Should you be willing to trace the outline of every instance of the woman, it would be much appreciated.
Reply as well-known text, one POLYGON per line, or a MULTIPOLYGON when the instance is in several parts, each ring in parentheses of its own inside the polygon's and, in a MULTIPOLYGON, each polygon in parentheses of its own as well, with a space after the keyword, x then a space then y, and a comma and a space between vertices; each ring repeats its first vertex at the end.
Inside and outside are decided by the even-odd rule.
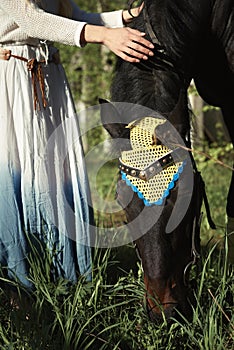
MULTIPOLYGON (((144 34, 137 31, 123 27, 123 22, 129 22, 130 16, 126 10, 99 14, 87 13, 81 10, 70 0, 41 1, 17 0, 0 0, 0 127, 1 133, 0 142, 1 146, 0 165, 0 263, 9 278, 16 278, 28 288, 33 288, 29 278, 29 266, 30 252, 40 245, 42 257, 49 248, 52 258, 50 272, 54 278, 62 277, 75 283, 79 274, 85 275, 89 281, 91 263, 89 241, 89 232, 92 222, 92 214, 89 189, 83 156, 82 146, 79 136, 79 126, 70 92, 63 69, 59 61, 58 52, 51 42, 56 42, 81 47, 89 43, 102 43, 119 56, 130 62, 137 62, 142 59, 147 59, 151 53, 152 44, 144 39, 144 34)), ((141 9, 134 9, 136 16, 141 9)))

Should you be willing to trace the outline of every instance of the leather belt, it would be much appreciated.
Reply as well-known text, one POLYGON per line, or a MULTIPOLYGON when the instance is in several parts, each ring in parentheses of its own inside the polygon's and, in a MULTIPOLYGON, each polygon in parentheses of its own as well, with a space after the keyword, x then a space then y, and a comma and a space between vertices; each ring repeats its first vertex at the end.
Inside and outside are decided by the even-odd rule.
MULTIPOLYGON (((40 110, 40 104, 38 96, 37 87, 37 83, 39 84, 40 94, 41 92, 42 104, 45 109, 47 105, 46 95, 45 97, 45 87, 43 70, 42 69, 42 65, 46 64, 46 60, 41 60, 39 61, 35 58, 28 59, 24 57, 12 54, 11 50, 0 48, 0 59, 8 61, 11 58, 19 59, 20 60, 26 62, 26 65, 29 72, 31 72, 32 84, 34 95, 34 109, 36 110, 40 110)), ((60 63, 59 53, 58 51, 52 55, 52 59, 48 61, 48 64, 52 62, 56 64, 60 63)))

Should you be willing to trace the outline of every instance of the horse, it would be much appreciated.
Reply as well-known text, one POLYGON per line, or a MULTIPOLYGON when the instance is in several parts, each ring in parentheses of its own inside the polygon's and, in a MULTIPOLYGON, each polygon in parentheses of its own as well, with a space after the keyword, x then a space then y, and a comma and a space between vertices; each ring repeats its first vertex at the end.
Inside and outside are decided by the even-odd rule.
MULTIPOLYGON (((187 90, 193 78, 198 92, 208 104, 220 107, 233 144, 234 141, 233 112, 234 72, 234 0, 144 0, 144 7, 140 15, 132 20, 130 26, 146 33, 146 38, 154 43, 155 48, 153 57, 139 63, 131 63, 118 59, 111 89, 111 102, 101 100, 102 123, 113 138, 129 140, 124 147, 120 141, 119 146, 124 153, 131 151, 130 134, 134 127, 148 116, 161 120, 150 132, 152 136, 152 143, 155 148, 167 146, 165 155, 153 160, 146 169, 155 168, 158 161, 163 169, 172 164, 167 158, 174 158, 179 149, 191 148, 190 131, 190 112, 187 90), (132 112, 131 104, 146 107, 146 114, 132 112), (119 108, 119 104, 130 104, 129 110, 119 108), (161 164, 164 158, 166 167, 161 164), (179 144, 184 146, 174 148, 179 144)), ((180 165, 183 164, 183 171, 174 183, 168 195, 161 199, 161 205, 149 205, 139 196, 138 189, 134 192, 126 179, 131 177, 126 172, 132 171, 133 178, 147 176, 146 172, 129 163, 120 158, 120 167, 121 173, 117 185, 117 199, 125 211, 128 223, 137 222, 129 227, 133 234, 139 233, 134 241, 143 266, 148 314, 154 320, 160 320, 163 312, 168 320, 180 313, 189 318, 191 314, 191 302, 189 298, 188 278, 187 274, 190 266, 197 261, 200 251, 199 227, 202 201, 206 199, 203 180, 197 170, 192 154, 187 155, 179 154, 180 165), (181 216, 181 209, 186 211, 181 216)), ((228 194, 226 211, 228 217, 234 218, 234 176, 233 174, 228 194)))

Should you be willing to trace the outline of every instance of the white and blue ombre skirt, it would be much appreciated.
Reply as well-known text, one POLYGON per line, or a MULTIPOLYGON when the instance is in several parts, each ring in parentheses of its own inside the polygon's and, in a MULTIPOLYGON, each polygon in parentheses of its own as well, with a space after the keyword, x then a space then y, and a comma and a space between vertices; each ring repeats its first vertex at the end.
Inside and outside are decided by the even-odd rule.
MULTIPOLYGON (((50 273, 54 279, 61 277, 75 283, 80 275, 85 275, 89 281, 91 274, 91 256, 89 242, 89 231, 93 221, 92 214, 89 185, 85 167, 82 145, 79 133, 78 118, 76 114, 71 95, 62 65, 49 62, 43 66, 47 107, 35 111, 33 101, 34 97, 30 73, 27 69, 25 62, 11 56, 9 61, 0 60, 0 261, 1 267, 10 279, 15 278, 28 288, 33 288, 30 278, 30 266, 34 258, 35 249, 39 249, 39 255, 42 261, 45 253, 49 251, 51 255, 50 273)), ((25 45, 2 46, 11 50, 12 54, 27 58, 35 57, 39 60, 49 59, 55 48, 47 48, 25 45)), ((41 103, 41 93, 37 85, 38 98, 41 103)))

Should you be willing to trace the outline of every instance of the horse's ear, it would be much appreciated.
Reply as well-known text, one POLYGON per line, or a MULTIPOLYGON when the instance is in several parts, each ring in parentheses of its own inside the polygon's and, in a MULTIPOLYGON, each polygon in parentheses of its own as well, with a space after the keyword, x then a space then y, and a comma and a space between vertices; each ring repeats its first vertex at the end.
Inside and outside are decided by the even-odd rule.
POLYGON ((103 126, 108 132, 111 136, 113 138, 117 138, 121 137, 125 134, 125 130, 126 124, 121 123, 121 116, 114 104, 104 99, 99 98, 99 102, 101 106, 101 118, 103 126))

